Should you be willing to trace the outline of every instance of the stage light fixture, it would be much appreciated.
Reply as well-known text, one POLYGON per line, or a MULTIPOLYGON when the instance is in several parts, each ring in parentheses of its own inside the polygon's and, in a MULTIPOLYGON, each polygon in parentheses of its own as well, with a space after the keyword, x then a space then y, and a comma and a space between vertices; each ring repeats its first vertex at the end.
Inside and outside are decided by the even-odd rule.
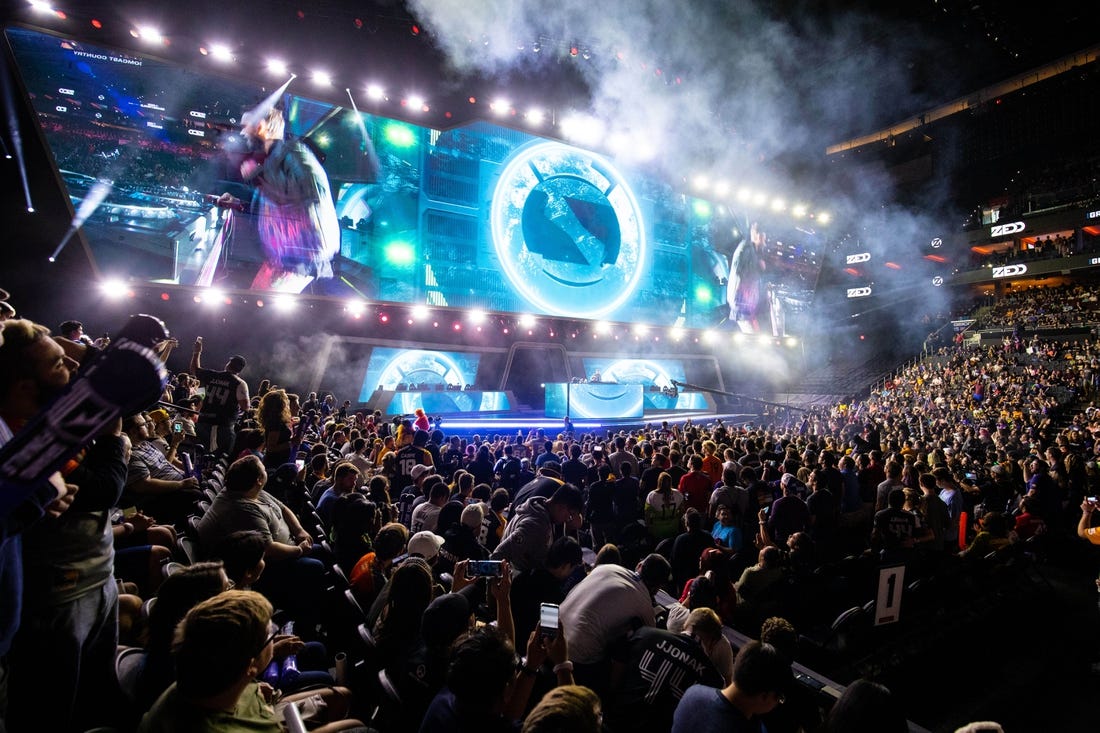
POLYGON ((422 304, 414 306, 411 310, 411 316, 417 320, 424 320, 431 314, 427 306, 422 304))
POLYGON ((527 314, 521 314, 518 319, 518 324, 521 328, 525 328, 529 329, 534 327, 537 321, 533 315, 527 314))
POLYGON ((425 99, 421 95, 411 94, 406 99, 406 104, 409 109, 414 111, 418 111, 426 107, 425 99))
POLYGON ((703 192, 707 190, 709 186, 709 180, 707 176, 703 174, 698 174, 692 177, 692 186, 696 191, 703 192))
POLYGON ((741 344, 745 342, 746 338, 745 334, 741 331, 734 333, 732 339, 735 344, 741 344))
POLYGON ((369 99, 375 101, 381 101, 385 99, 385 90, 380 84, 369 84, 366 89, 366 93, 369 99))
POLYGON ((643 324, 636 324, 633 329, 636 336, 643 336, 647 334, 649 329, 647 325, 643 324))
POLYGON ((511 102, 508 100, 503 98, 499 98, 490 103, 490 108, 496 115, 501 116, 507 115, 511 108, 511 102))
POLYGON ((798 339, 792 336, 788 336, 785 341, 786 345, 791 348, 797 347, 798 343, 798 339))
POLYGON ((216 305, 225 298, 225 293, 219 290, 211 289, 205 293, 204 302, 210 306, 216 305))
POLYGON ((831 214, 828 212, 819 212, 816 218, 819 224, 826 225, 831 222, 831 214))
POLYGON ((203 302, 203 298, 201 294, 197 294, 193 296, 193 301, 198 304, 203 302))
POLYGON ((783 212, 786 208, 786 202, 782 198, 776 197, 778 198, 773 199, 770 205, 771 210, 775 212, 783 212))
POLYGON ((457 332, 462 330, 462 326, 461 323, 457 321, 453 323, 453 330, 457 332))
POLYGON ((702 338, 705 343, 711 343, 715 340, 716 336, 715 332, 709 329, 702 332, 702 338))
POLYGON ((728 181, 724 180, 718 180, 714 186, 714 195, 720 197, 724 197, 728 195, 730 190, 730 185, 728 181))
POLYGON ((487 315, 485 311, 476 309, 469 311, 467 318, 472 324, 479 325, 485 322, 487 315))
POLYGON ((228 45, 221 43, 215 43, 210 45, 209 50, 210 56, 217 61, 222 62, 232 62, 234 59, 233 53, 228 45))
POLYGON ((383 312, 379 316, 379 322, 383 324, 387 324, 389 322, 389 318, 388 314, 383 312))
POLYGON ((288 67, 285 61, 277 59, 268 59, 266 66, 268 71, 272 74, 278 76, 285 76, 288 72, 288 67))
POLYGON ((673 339, 677 341, 681 340, 684 335, 684 330, 679 327, 673 327, 669 329, 669 336, 673 339))
POLYGON ((797 204, 792 207, 791 212, 792 216, 797 219, 804 218, 807 214, 808 210, 806 204, 797 204))
POLYGON ((321 70, 316 70, 312 72, 312 81, 319 86, 332 86, 332 77, 328 72, 321 70))
POLYGON ((42 13, 53 13, 54 10, 49 3, 41 0, 30 0, 30 6, 34 11, 42 13))
POLYGON ((601 334, 607 334, 611 332, 611 323, 604 321, 600 321, 595 324, 594 329, 596 333, 601 334))
POLYGON ((346 312, 354 319, 359 319, 366 313, 366 304, 360 301, 350 301, 345 307, 346 312))
POLYGON ((735 198, 740 202, 747 202, 751 198, 752 194, 750 190, 746 187, 742 187, 738 189, 735 198))
POLYGON ((100 290, 103 295, 110 299, 119 299, 128 294, 129 289, 126 283, 119 279, 112 278, 104 280, 100 284, 100 290))
POLYGON ((258 299, 255 301, 255 305, 260 308, 264 307, 265 303, 262 299, 258 299))
POLYGON ((770 335, 761 333, 763 334, 759 334, 757 340, 760 345, 764 346, 771 345, 772 341, 772 337, 770 335))
POLYGON ((279 311, 288 312, 292 310, 296 307, 297 303, 296 299, 292 296, 287 294, 282 294, 273 297, 273 306, 279 311))
POLYGON ((142 40, 153 44, 164 43, 165 41, 164 37, 158 29, 152 26, 139 26, 137 29, 137 37, 141 38, 142 40))
POLYGON ((541 125, 545 118, 545 113, 540 108, 530 108, 525 114, 525 118, 529 124, 534 126, 541 125))
POLYGON ((754 194, 752 198, 752 203, 756 206, 763 206, 767 201, 767 194, 763 192, 759 192, 754 194))

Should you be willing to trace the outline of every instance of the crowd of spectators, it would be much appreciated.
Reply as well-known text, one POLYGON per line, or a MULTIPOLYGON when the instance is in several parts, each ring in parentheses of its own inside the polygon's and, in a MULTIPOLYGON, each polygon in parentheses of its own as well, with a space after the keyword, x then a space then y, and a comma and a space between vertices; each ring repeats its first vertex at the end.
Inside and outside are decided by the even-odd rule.
MULTIPOLYGON (((1092 407, 1097 341, 1030 341, 1012 348, 949 347, 905 369, 862 401, 822 408, 771 426, 664 424, 618 430, 449 435, 423 415, 386 418, 329 393, 297 395, 264 378, 251 384, 245 357, 229 356, 223 369, 204 368, 198 339, 187 372, 171 375, 160 401, 97 437, 61 474, 56 501, 5 518, 2 579, 6 588, 3 644, 8 730, 85 730, 99 724, 145 731, 279 729, 281 716, 303 715, 323 729, 422 730, 710 730, 844 730, 835 717, 883 709, 879 730, 897 729, 897 710, 870 681, 852 685, 840 704, 792 704, 804 692, 790 670, 839 615, 874 598, 868 575, 883 563, 904 563, 914 579, 969 577, 1015 553, 1055 553, 1100 540, 1091 527, 1091 498, 1100 493, 1100 412, 1092 407), (67 679, 44 707, 35 688, 60 673, 67 679), (140 685, 116 666, 121 650, 134 650, 140 685), (557 625, 546 626, 543 606, 557 609, 557 625)), ((68 383, 99 350, 13 318, 0 333, 0 440, 7 439, 68 383)))
POLYGON ((1057 286, 1034 286, 1008 293, 997 299, 993 306, 983 317, 982 324, 1007 324, 1011 327, 1028 329, 1053 328, 1097 322, 1100 288, 1096 284, 1065 284, 1057 286))

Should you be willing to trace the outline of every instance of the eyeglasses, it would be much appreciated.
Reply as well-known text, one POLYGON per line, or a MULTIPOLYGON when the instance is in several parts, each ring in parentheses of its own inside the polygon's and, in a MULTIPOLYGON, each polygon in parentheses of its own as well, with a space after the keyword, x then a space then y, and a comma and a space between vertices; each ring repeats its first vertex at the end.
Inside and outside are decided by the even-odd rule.
POLYGON ((274 639, 280 634, 280 627, 270 622, 268 627, 270 632, 269 635, 261 646, 258 653, 262 652, 268 645, 273 643, 274 639))

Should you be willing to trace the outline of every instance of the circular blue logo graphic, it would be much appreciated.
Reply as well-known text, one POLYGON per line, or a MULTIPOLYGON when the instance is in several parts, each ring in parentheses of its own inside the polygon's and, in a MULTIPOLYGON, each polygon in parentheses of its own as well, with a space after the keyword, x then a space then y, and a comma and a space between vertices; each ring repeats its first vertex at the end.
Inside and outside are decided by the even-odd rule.
POLYGON ((513 288, 539 311, 551 315, 586 318, 609 314, 623 305, 635 293, 647 261, 646 242, 638 204, 625 180, 608 161, 588 152, 557 142, 538 142, 518 149, 507 162, 493 192, 490 212, 493 245, 501 267, 513 288))

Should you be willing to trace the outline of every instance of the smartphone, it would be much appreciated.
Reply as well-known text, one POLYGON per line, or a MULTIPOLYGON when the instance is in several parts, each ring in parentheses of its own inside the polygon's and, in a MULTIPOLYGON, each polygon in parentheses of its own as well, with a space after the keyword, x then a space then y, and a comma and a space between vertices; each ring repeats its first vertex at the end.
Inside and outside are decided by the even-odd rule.
POLYGON ((966 479, 969 480, 973 481, 977 478, 976 474, 971 472, 968 472, 964 474, 966 479))
POLYGON ((547 638, 552 638, 557 635, 559 623, 559 606, 556 604, 542 603, 540 607, 539 627, 540 635, 547 638))
POLYGON ((296 468, 299 472, 303 470, 305 466, 305 459, 296 459, 295 462, 296 468))
POLYGON ((181 433, 183 430, 182 423, 179 421, 175 421, 172 426, 173 432, 177 433, 181 433))
POLYGON ((469 560, 467 566, 466 577, 500 577, 502 574, 502 562, 493 560, 469 560))
POLYGON ((1087 502, 1090 504, 1094 505, 1098 504, 1099 501, 1100 503, 1100 497, 1090 496, 1091 497, 1087 497, 1087 502))

